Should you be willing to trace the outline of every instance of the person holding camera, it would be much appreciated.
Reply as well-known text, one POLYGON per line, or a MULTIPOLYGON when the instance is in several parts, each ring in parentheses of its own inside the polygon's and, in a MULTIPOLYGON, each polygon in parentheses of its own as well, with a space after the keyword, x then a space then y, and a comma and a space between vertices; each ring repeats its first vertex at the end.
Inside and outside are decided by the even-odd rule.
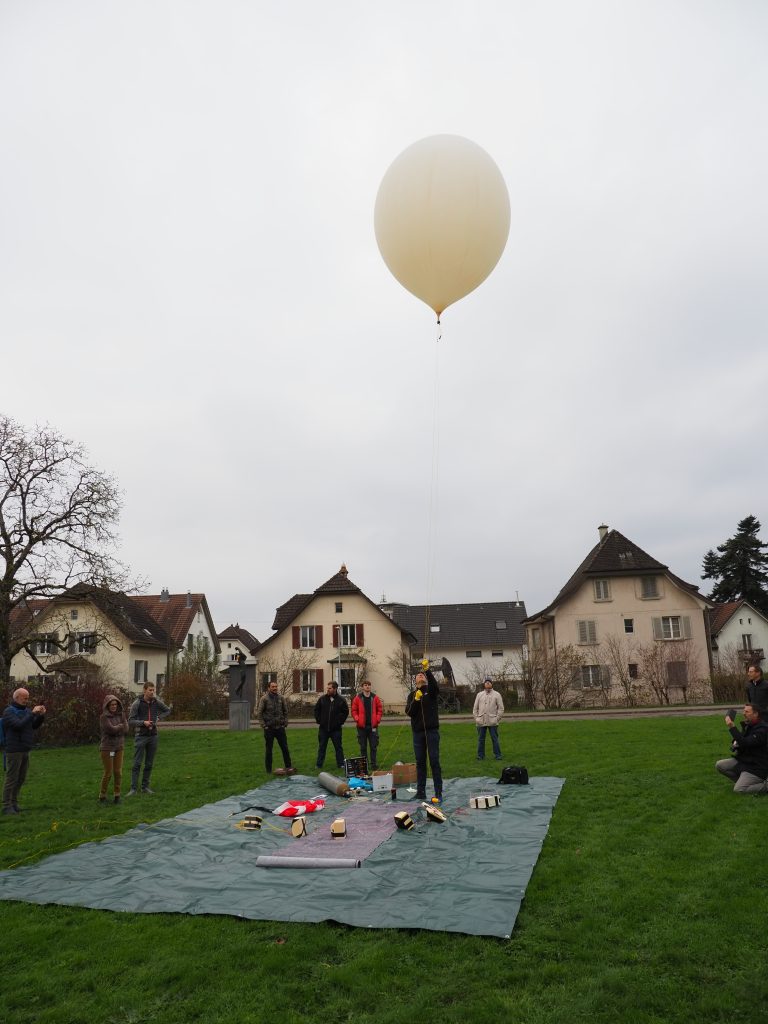
POLYGON ((171 708, 155 696, 155 684, 144 683, 142 696, 134 701, 129 711, 128 726, 134 729, 134 756, 132 768, 131 788, 126 796, 134 796, 138 789, 142 760, 144 761, 141 790, 145 794, 150 794, 154 792, 149 785, 158 743, 157 727, 159 721, 171 714, 171 708))
POLYGON ((730 713, 725 716, 725 723, 732 737, 732 748, 734 756, 716 761, 717 770, 735 783, 733 792, 743 794, 755 794, 768 792, 768 724, 763 719, 763 713, 759 708, 747 703, 743 710, 743 721, 741 730, 737 729, 730 713))
POLYGON ((3 712, 2 721, 5 738, 5 753, 6 773, 3 791, 3 805, 2 814, 7 815, 17 815, 21 810, 18 805, 19 793, 26 779, 29 761, 29 753, 35 742, 35 732, 44 722, 46 711, 45 705, 36 705, 30 710, 28 706, 31 694, 24 688, 18 688, 13 692, 12 702, 3 712))

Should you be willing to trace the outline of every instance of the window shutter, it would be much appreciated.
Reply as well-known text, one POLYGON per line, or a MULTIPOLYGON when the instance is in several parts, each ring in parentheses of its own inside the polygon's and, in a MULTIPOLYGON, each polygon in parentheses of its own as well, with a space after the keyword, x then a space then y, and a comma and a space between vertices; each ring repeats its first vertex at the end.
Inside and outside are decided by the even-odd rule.
POLYGON ((333 648, 339 648, 339 626, 334 624, 332 628, 333 630, 333 648))
POLYGON ((582 667, 575 667, 572 673, 571 684, 572 688, 577 689, 582 689, 582 667))
POLYGON ((601 685, 608 688, 611 684, 611 669, 609 665, 601 665, 601 685))
POLYGON ((316 625, 315 628, 315 647, 319 649, 323 647, 323 629, 322 625, 316 625))
POLYGON ((663 633, 662 622, 660 617, 653 617, 652 622, 653 636, 654 640, 663 640, 663 633))
POLYGON ((324 688, 324 684, 323 679, 324 674, 323 669, 317 669, 316 672, 316 692, 322 692, 324 688))
POLYGON ((682 630, 682 637, 685 639, 691 639, 692 635, 691 628, 691 621, 689 616, 684 616, 681 618, 682 630))
POLYGON ((301 675, 300 670, 294 670, 293 675, 292 688, 294 693, 299 693, 301 688, 301 675))
POLYGON ((293 649, 298 649, 300 646, 300 627, 296 626, 292 626, 292 645, 293 649))
POLYGON ((356 624, 356 637, 355 635, 356 646, 360 647, 364 645, 364 628, 363 624, 356 624))

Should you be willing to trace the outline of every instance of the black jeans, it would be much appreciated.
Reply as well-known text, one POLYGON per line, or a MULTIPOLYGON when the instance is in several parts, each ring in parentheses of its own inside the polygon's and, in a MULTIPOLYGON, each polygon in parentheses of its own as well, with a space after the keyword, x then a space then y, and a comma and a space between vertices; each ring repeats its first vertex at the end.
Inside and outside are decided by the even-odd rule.
POLYGON ((377 769, 377 750, 379 742, 379 738, 378 733, 371 728, 362 728, 357 726, 357 735, 361 757, 367 758, 367 762, 369 771, 377 769), (368 757, 368 748, 370 745, 370 757, 368 757))
POLYGON ((336 763, 339 768, 343 767, 344 761, 344 756, 342 742, 341 728, 328 732, 321 725, 318 732, 318 752, 316 765, 318 769, 322 769, 325 759, 327 746, 329 738, 333 744, 336 756, 336 763))
POLYGON ((432 773, 435 797, 442 798, 443 783, 439 755, 440 734, 438 729, 430 729, 425 732, 413 731, 413 745, 417 768, 417 797, 425 798, 426 794, 427 758, 428 754, 432 773))
POLYGON ((265 744, 265 766, 268 773, 272 771, 273 751, 274 740, 276 739, 282 753, 285 768, 292 767, 290 753, 288 747, 285 728, 264 728, 265 744))

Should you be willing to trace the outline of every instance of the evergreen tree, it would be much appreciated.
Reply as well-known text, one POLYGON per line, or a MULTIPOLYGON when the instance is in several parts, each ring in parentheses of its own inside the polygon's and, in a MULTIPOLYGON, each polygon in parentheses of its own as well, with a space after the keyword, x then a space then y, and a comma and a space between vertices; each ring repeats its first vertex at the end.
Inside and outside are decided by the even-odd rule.
POLYGON ((717 547, 717 553, 711 549, 704 557, 702 578, 716 580, 710 596, 713 601, 723 602, 745 599, 764 614, 768 615, 768 545, 757 537, 762 525, 754 516, 749 516, 738 523, 736 534, 717 547))

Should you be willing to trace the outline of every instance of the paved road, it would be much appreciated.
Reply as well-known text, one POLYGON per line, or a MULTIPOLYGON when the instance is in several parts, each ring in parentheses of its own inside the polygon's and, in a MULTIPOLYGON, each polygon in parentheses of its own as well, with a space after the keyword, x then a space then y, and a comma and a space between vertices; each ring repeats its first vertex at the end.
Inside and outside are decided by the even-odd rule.
MULTIPOLYGON (((724 715, 729 707, 722 705, 686 705, 682 706, 576 710, 565 711, 505 713, 504 722, 525 721, 561 721, 634 718, 724 715)), ((230 728, 226 720, 208 721, 176 721, 168 719, 163 722, 163 729, 173 728, 184 729, 215 729, 222 730, 230 728)), ((441 725, 473 722, 471 713, 454 715, 443 715, 440 720, 441 725)), ((289 721, 291 728, 318 728, 313 719, 296 718, 289 721)), ((407 719, 402 716, 385 716, 382 720, 382 724, 395 725, 407 723, 407 719)), ((253 727, 258 728, 254 722, 253 727)))

